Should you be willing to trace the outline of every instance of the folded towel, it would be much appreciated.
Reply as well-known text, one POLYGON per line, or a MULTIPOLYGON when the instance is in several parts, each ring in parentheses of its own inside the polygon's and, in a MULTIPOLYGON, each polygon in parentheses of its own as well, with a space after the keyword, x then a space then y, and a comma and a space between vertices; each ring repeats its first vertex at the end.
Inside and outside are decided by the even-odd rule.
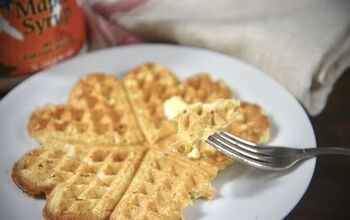
POLYGON ((145 41, 164 41, 213 49, 234 56, 255 66, 271 76, 283 85, 293 94, 297 97, 311 115, 316 115, 325 107, 327 98, 335 82, 350 64, 350 1, 344 0, 308 0, 298 1, 276 0, 248 0, 244 1, 232 0, 203 1, 197 0, 175 1, 169 0, 94 0, 89 3, 88 13, 92 31, 92 47, 97 48, 120 44, 135 43, 145 41))

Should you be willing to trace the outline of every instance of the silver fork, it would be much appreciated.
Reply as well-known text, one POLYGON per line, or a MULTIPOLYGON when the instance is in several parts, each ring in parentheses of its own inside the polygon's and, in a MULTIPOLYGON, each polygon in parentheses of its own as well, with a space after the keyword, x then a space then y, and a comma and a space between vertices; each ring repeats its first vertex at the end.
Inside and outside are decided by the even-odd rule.
POLYGON ((324 147, 320 148, 311 148, 299 149, 276 146, 268 146, 258 145, 242 139, 222 130, 221 130, 207 138, 206 142, 221 152, 235 160, 261 169, 270 170, 284 170, 290 168, 298 162, 318 155, 350 155, 350 148, 328 148, 324 147))

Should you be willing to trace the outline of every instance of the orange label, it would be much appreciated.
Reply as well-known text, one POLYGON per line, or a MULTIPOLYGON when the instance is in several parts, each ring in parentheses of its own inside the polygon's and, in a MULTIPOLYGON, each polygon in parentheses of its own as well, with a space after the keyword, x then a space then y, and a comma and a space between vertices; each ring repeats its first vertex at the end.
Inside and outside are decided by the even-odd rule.
POLYGON ((85 28, 84 15, 80 3, 81 0, 0 0, 0 77, 21 75, 35 72, 67 58, 77 53, 85 42, 85 28))

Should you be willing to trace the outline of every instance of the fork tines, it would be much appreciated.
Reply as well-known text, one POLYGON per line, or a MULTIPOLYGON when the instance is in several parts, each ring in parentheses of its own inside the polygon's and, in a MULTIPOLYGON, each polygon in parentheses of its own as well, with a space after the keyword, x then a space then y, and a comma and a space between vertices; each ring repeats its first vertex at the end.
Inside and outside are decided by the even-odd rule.
POLYGON ((247 163, 256 167, 261 167, 268 164, 271 158, 267 152, 262 148, 253 143, 242 139, 222 130, 220 131, 208 137, 209 138, 205 141, 209 144, 214 147, 221 152, 237 160, 242 162, 247 163))

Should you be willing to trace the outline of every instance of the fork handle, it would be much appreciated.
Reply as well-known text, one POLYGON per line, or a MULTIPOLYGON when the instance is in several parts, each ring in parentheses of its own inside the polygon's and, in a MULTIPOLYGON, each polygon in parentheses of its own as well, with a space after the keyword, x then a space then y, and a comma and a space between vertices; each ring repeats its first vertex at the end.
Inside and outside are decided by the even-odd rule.
POLYGON ((308 148, 303 150, 303 158, 307 158, 319 155, 349 155, 350 157, 350 148, 329 147, 328 147, 322 147, 318 148, 308 148))

